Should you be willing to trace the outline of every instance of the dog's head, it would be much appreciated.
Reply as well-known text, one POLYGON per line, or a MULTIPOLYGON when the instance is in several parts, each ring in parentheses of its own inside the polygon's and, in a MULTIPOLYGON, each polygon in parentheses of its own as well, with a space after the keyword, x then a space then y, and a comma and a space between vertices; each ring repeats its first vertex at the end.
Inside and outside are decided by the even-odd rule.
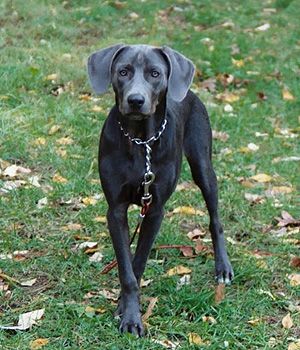
POLYGON ((176 101, 182 101, 187 93, 192 81, 194 73, 194 66, 191 61, 176 51, 168 47, 159 48, 146 45, 135 45, 129 46, 120 44, 106 48, 92 54, 88 60, 88 71, 91 84, 96 93, 101 94, 107 91, 111 82, 116 95, 116 100, 119 110, 122 115, 132 119, 144 119, 155 113, 157 107, 166 96, 176 101))

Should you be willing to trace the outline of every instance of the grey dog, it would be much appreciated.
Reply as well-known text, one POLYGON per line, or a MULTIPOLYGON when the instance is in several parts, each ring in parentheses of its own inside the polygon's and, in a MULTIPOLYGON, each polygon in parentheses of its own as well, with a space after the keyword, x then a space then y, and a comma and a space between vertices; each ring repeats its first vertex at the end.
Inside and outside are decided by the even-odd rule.
POLYGON ((112 83, 115 94, 115 103, 106 120, 101 135, 99 149, 99 169, 102 186, 109 207, 107 215, 109 229, 117 260, 121 290, 117 312, 120 317, 120 332, 128 332, 141 336, 144 332, 141 316, 139 297, 139 285, 152 245, 159 230, 164 214, 164 205, 174 190, 180 173, 183 152, 186 157, 190 167, 193 179, 202 192, 210 217, 210 227, 215 257, 215 272, 218 283, 230 283, 233 277, 233 271, 226 250, 223 231, 218 214, 218 204, 217 181, 211 162, 212 134, 207 111, 197 96, 189 89, 194 75, 194 64, 180 53, 168 47, 155 47, 147 45, 126 45, 118 44, 93 53, 88 60, 88 73, 93 90, 100 95, 106 92, 112 83), (130 204, 142 205, 145 210, 141 212, 141 225, 136 249, 133 255, 130 250, 127 211, 130 204))

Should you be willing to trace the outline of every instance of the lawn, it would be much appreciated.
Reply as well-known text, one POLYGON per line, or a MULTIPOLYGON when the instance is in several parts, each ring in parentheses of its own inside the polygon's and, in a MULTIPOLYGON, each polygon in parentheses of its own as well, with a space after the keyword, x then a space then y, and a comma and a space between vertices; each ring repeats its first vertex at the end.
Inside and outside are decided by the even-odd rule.
MULTIPOLYGON (((5 350, 46 349, 108 349, 112 350, 177 348, 184 349, 300 349, 300 267, 299 198, 299 143, 300 101, 300 2, 296 0, 250 0, 246 2, 221 0, 133 1, 75 1, 2 0, 0 8, 0 326, 17 325, 20 314, 43 309, 43 317, 27 330, 0 329, 0 348, 5 350), (197 68, 192 89, 207 106, 214 132, 213 161, 219 182, 220 211, 235 276, 233 284, 225 289, 225 295, 218 295, 214 279, 214 265, 208 228, 208 220, 203 199, 192 183, 187 163, 183 163, 179 187, 167 203, 165 219, 149 260, 144 278, 149 284, 142 288, 143 313, 148 309, 146 338, 138 339, 130 335, 118 335, 118 321, 113 318, 119 284, 116 269, 101 275, 102 268, 114 258, 105 219, 107 206, 102 193, 97 171, 97 152, 100 129, 115 98, 111 91, 100 98, 91 93, 86 71, 86 59, 93 51, 119 42, 170 46, 192 59, 197 68), (167 272, 179 265, 185 266, 187 278, 177 274, 169 276, 167 272), (168 245, 190 245, 188 253, 168 245), (157 301, 153 308, 149 310, 149 303, 157 301)), ((132 231, 136 222, 138 210, 133 207, 129 214, 132 231)))

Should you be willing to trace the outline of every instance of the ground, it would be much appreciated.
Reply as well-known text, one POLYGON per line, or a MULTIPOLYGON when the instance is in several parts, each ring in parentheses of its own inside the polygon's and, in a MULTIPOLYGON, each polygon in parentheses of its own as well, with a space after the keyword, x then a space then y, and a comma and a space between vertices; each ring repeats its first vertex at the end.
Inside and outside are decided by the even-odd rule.
MULTIPOLYGON (((299 182, 300 52, 299 0, 202 1, 190 0, 166 1, 15 1, 3 0, 0 5, 0 107, 0 326, 16 325, 21 314, 44 308, 43 317, 27 331, 0 329, 0 347, 5 350, 14 349, 161 349, 165 347, 187 349, 299 349, 300 328, 299 293, 299 209, 297 201, 297 186, 299 182), (216 290, 207 215, 202 197, 192 184, 188 166, 184 161, 179 187, 166 205, 166 216, 149 261, 144 278, 151 281, 142 291, 143 313, 148 309, 146 320, 147 336, 142 339, 117 334, 118 321, 113 318, 118 281, 116 269, 104 275, 100 272, 114 257, 105 221, 106 206, 97 175, 97 152, 99 132, 114 98, 111 92, 99 98, 91 94, 86 72, 86 59, 92 51, 120 42, 171 46, 193 60, 197 68, 192 88, 205 104, 209 112, 214 133, 213 160, 219 182, 220 211, 227 239, 227 245, 235 273, 235 282, 224 290, 216 290), (184 266, 185 270, 170 270, 176 266, 184 266)), ((134 228, 138 212, 134 207, 130 213, 130 225, 134 228)))

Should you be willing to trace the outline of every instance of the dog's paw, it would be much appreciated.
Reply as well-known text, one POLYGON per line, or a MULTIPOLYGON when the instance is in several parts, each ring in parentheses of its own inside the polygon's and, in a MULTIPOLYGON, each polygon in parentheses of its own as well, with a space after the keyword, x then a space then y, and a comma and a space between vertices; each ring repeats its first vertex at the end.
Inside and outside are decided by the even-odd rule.
POLYGON ((217 262, 216 263, 216 280, 218 284, 227 284, 227 285, 231 284, 232 280, 233 280, 234 274, 231 264, 228 258, 221 261, 217 262))
POLYGON ((144 334, 144 330, 140 313, 124 312, 123 316, 122 316, 120 325, 119 329, 121 333, 126 333, 126 332, 130 333, 139 337, 142 337, 144 334))

